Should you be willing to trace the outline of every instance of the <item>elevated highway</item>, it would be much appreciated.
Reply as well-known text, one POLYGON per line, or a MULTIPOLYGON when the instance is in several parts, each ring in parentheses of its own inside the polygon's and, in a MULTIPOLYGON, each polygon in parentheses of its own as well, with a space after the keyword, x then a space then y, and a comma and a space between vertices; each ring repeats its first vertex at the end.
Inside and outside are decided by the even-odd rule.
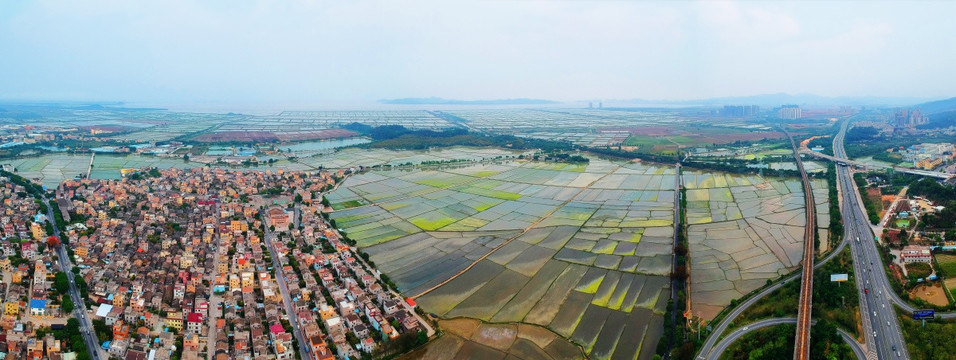
POLYGON ((946 180, 954 175, 942 172, 941 172, 908 168, 894 166, 890 166, 868 163, 864 163, 847 159, 844 157, 838 157, 826 155, 819 152, 815 152, 805 149, 801 149, 800 152, 805 153, 818 158, 836 162, 842 162, 852 167, 867 169, 878 169, 889 170, 916 175, 936 178, 946 180))

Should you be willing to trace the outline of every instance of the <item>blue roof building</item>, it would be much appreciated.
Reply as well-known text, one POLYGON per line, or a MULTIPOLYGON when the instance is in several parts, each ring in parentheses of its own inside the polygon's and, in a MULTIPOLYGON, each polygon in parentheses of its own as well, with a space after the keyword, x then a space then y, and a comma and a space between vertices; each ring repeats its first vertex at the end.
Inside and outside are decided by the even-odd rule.
POLYGON ((37 316, 44 315, 47 301, 46 299, 31 299, 30 304, 30 314, 37 316))
POLYGON ((47 300, 45 299, 32 299, 30 303, 31 308, 45 308, 47 300))

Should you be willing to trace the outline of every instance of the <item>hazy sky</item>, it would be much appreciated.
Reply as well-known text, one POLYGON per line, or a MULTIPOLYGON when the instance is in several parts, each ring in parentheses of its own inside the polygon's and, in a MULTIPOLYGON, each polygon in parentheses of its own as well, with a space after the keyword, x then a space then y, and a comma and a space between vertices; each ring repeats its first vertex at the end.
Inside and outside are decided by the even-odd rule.
POLYGON ((117 0, 63 1, 0 1, 0 99, 115 100, 154 104, 193 103, 300 104, 373 101, 384 98, 437 96, 464 99, 489 99, 523 97, 569 100, 641 98, 648 99, 685 99, 783 92, 834 96, 861 95, 941 98, 956 96, 956 26, 954 1, 922 2, 788 2, 766 1, 727 2, 575 1, 277 1, 139 1, 117 0))

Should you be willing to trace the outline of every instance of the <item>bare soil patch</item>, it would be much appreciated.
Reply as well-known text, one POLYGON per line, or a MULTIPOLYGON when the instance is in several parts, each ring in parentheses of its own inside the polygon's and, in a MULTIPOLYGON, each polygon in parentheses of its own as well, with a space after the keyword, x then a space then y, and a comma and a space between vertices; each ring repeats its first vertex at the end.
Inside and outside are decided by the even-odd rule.
POLYGON ((931 285, 923 285, 915 287, 914 289, 910 291, 910 296, 922 299, 932 304, 940 306, 945 306, 950 304, 942 286, 939 283, 931 285))

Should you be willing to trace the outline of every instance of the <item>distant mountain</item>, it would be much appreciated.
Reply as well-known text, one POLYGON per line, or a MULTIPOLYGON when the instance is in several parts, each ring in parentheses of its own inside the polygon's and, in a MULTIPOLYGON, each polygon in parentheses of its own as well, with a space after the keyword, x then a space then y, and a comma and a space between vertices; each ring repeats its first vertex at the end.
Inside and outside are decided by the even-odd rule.
POLYGON ((928 100, 924 98, 859 96, 855 97, 848 96, 834 97, 829 97, 810 94, 798 94, 776 93, 747 96, 710 98, 693 100, 656 100, 638 99, 613 101, 609 100, 604 101, 605 105, 612 104, 616 106, 623 103, 638 105, 668 105, 701 106, 740 105, 758 105, 762 107, 775 107, 787 104, 823 106, 837 106, 841 105, 858 106, 887 106, 891 107, 906 106, 928 100))
POLYGON ((945 112, 956 111, 956 97, 952 98, 924 103, 913 106, 920 108, 924 114, 935 114, 945 112))
POLYGON ((165 108, 145 107, 127 107, 124 102, 91 102, 69 101, 26 101, 0 100, 0 104, 8 107, 12 109, 24 108, 41 109, 80 110, 101 110, 105 109, 114 110, 145 111, 169 110, 165 108))
POLYGON ((541 99, 518 98, 512 99, 482 100, 467 100, 447 99, 436 97, 429 97, 427 98, 411 98, 389 99, 378 100, 378 102, 384 104, 413 105, 538 105, 559 104, 559 102, 541 99))

